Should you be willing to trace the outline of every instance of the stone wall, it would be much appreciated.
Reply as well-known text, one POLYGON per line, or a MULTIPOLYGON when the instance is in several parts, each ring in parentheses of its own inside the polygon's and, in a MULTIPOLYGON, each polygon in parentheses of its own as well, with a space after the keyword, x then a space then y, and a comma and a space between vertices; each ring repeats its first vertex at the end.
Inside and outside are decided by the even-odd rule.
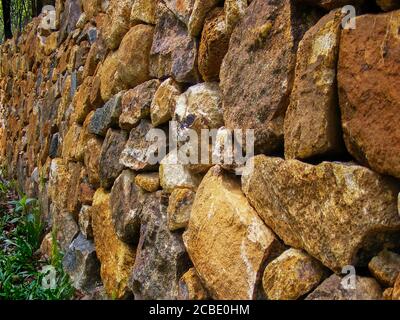
POLYGON ((102 289, 109 298, 165 299, 400 299, 400 222, 398 198, 400 187, 400 13, 396 0, 309 0, 109 0, 58 0, 56 6, 56 25, 50 30, 41 26, 44 16, 33 19, 22 34, 1 46, 0 67, 0 161, 26 193, 39 198, 47 233, 43 241, 42 254, 46 255, 53 229, 65 254, 64 265, 77 289, 92 298, 104 297, 102 289), (177 122, 178 132, 187 129, 218 129, 222 135, 230 129, 254 129, 256 156, 250 160, 240 176, 235 175, 238 164, 221 163, 213 165, 172 163, 172 149, 159 164, 152 163, 148 153, 155 147, 145 136, 154 127, 167 132, 171 119, 177 122), (343 28, 342 5, 351 4, 357 8, 356 28, 343 28), (342 273, 353 268, 357 275, 342 273))

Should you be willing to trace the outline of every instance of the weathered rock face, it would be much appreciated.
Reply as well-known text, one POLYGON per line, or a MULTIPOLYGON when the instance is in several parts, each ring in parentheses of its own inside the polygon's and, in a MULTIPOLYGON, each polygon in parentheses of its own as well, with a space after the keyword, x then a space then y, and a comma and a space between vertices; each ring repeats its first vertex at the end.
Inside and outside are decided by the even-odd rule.
POLYGON ((126 130, 130 130, 139 123, 141 119, 144 119, 150 115, 150 107, 154 96, 157 90, 160 85, 160 81, 156 79, 146 82, 130 90, 125 93, 122 99, 122 111, 121 115, 119 119, 119 124, 121 128, 126 130))
POLYGON ((225 173, 218 167, 213 167, 208 173, 198 189, 192 209, 188 230, 184 233, 184 242, 196 270, 213 299, 253 299, 256 292, 256 288, 261 276, 263 263, 279 246, 278 241, 270 229, 266 227, 250 205, 240 189, 240 185, 236 180, 225 173))
POLYGON ((158 15, 155 29, 154 38, 150 54, 150 74, 154 77, 161 78, 171 76, 178 82, 186 82, 193 83, 197 82, 199 78, 197 70, 197 43, 196 39, 190 36, 184 24, 169 10, 159 1, 157 11, 158 15))
POLYGON ((289 103, 289 96, 292 88, 298 43, 308 26, 304 23, 308 20, 311 25, 315 18, 306 10, 297 11, 292 0, 286 0, 274 2, 259 0, 253 0, 247 9, 245 15, 234 31, 231 38, 228 52, 224 59, 221 69, 220 77, 224 100, 224 115, 225 125, 231 129, 254 129, 256 138, 255 145, 257 150, 261 152, 271 152, 282 146, 283 140, 283 123, 286 110, 289 103))
POLYGON ((104 101, 109 100, 112 95, 125 89, 134 87, 150 79, 149 72, 149 54, 153 37, 153 27, 146 25, 136 25, 130 29, 128 33, 124 37, 118 50, 108 55, 98 72, 101 79, 101 96, 104 101))
POLYGON ((135 176, 131 170, 124 170, 115 182, 111 192, 111 200, 112 220, 116 233, 121 240, 127 243, 138 243, 139 238, 142 210, 143 204, 142 204, 144 196, 134 182, 135 176))
POLYGON ((192 190, 196 190, 201 180, 200 176, 191 172, 186 166, 180 163, 178 155, 179 153, 175 150, 168 154, 161 162, 159 170, 160 184, 164 191, 171 193, 174 189, 179 188, 187 188, 192 190))
POLYGON ((400 56, 398 30, 400 23, 400 11, 377 15, 365 15, 356 18, 357 29, 353 30, 343 30, 340 51, 338 70, 338 79, 340 106, 342 114, 342 122, 346 146, 350 153, 361 163, 369 165, 375 171, 400 178, 400 128, 396 125, 400 120, 400 93, 397 89, 400 84, 400 66, 399 62, 400 56))
POLYGON ((101 186, 107 189, 111 188, 115 179, 116 179, 123 169, 123 165, 119 161, 119 157, 124 149, 127 139, 127 135, 124 131, 120 131, 109 129, 106 137, 103 144, 100 159, 99 171, 99 175, 101 186))
POLYGON ((391 181, 365 168, 356 165, 325 162, 317 166, 307 164, 294 160, 285 161, 279 158, 272 158, 264 156, 257 156, 252 159, 254 168, 246 169, 242 177, 243 190, 250 202, 268 226, 288 245, 298 248, 302 248, 334 271, 340 271, 345 265, 365 265, 379 247, 386 242, 398 245, 398 231, 400 227, 400 220, 396 206, 398 187, 391 181))
POLYGON ((189 222, 192 205, 194 201, 196 193, 189 189, 175 189, 172 193, 170 197, 167 211, 168 215, 168 227, 170 231, 175 231, 181 229, 186 228, 189 222))
POLYGON ((90 133, 98 135, 103 137, 107 134, 107 130, 112 127, 118 126, 118 121, 121 114, 121 102, 123 94, 119 93, 112 97, 103 107, 96 110, 90 122, 88 129, 90 133))
POLYGON ((84 153, 84 162, 87 172, 89 182, 94 186, 99 186, 100 182, 99 172, 100 170, 99 168, 102 149, 102 145, 103 141, 100 138, 94 137, 89 139, 86 145, 84 153))
POLYGON ((189 260, 180 234, 170 232, 167 227, 166 198, 160 190, 159 192, 148 195, 142 210, 142 224, 140 232, 140 239, 137 250, 137 254, 134 269, 130 281, 130 287, 135 295, 135 299, 177 299, 178 295, 178 283, 180 278, 189 268, 189 260))
POLYGON ((204 21, 208 13, 219 4, 222 0, 193 0, 193 9, 187 25, 188 29, 190 35, 194 36, 198 36, 201 32, 203 27, 204 21))
POLYGON ((349 288, 344 287, 342 283, 343 279, 338 276, 334 274, 323 282, 314 292, 307 296, 306 300, 380 300, 382 297, 382 291, 378 283, 375 279, 371 278, 363 277, 356 276, 355 289, 349 288))
POLYGON ((78 221, 80 230, 83 236, 87 239, 91 239, 93 238, 92 219, 92 207, 87 205, 83 205, 79 213, 79 217, 78 221))
POLYGON ((58 42, 59 44, 64 41, 67 36, 74 30, 81 14, 82 13, 81 0, 66 0, 64 5, 64 9, 65 9, 61 15, 60 20, 61 22, 58 42))
POLYGON ((219 88, 218 83, 213 82, 211 83, 202 83, 192 86, 178 98, 175 110, 174 119, 179 122, 178 134, 186 128, 195 129, 200 135, 200 129, 216 129, 223 126, 222 101, 222 96, 219 88))
POLYGON ((129 25, 131 10, 132 0, 111 0, 107 12, 107 17, 103 32, 104 39, 108 47, 112 50, 117 49, 120 44, 123 37, 129 30, 129 25))
POLYGON ((161 84, 156 92, 151 104, 151 110, 150 108, 152 124, 155 128, 156 127, 167 122, 171 119, 174 112, 175 112, 176 102, 178 98, 181 93, 181 88, 179 84, 170 77, 161 84))
POLYGON ((160 188, 160 184, 159 173, 157 172, 153 172, 151 173, 143 173, 136 175, 135 180, 136 185, 148 192, 155 192, 160 188))
POLYGON ((264 272, 263 281, 263 286, 267 299, 272 300, 295 300, 306 294, 316 287, 322 280, 325 274, 323 266, 316 260, 300 250, 294 249, 290 249, 268 264, 264 272))
POLYGON ((74 287, 87 292, 92 290, 99 285, 100 279, 100 264, 97 258, 95 248, 93 243, 85 238, 82 234, 79 234, 71 244, 63 259, 63 267, 70 276, 74 287))
POLYGON ((397 278, 400 273, 400 255, 390 251, 385 250, 381 252, 375 257, 370 261, 368 265, 369 269, 375 278, 386 287, 393 287, 397 278))
POLYGON ((202 33, 199 49, 198 65, 199 71, 204 81, 210 82, 219 80, 219 74, 222 61, 229 47, 229 35, 225 23, 225 16, 222 8, 217 8, 212 11, 205 22, 205 24, 202 33))
POLYGON ((341 10, 335 10, 324 17, 314 26, 308 30, 299 45, 297 56, 295 78, 289 106, 286 115, 284 125, 285 147, 285 158, 290 158, 304 159, 329 154, 334 154, 340 152, 344 146, 341 136, 340 116, 337 101, 336 68, 338 55, 342 17, 341 10))
POLYGON ((144 22, 148 24, 155 24, 156 20, 156 14, 157 0, 135 0, 132 6, 131 14, 130 19, 132 23, 134 23, 138 21, 140 21, 144 22))
POLYGON ((125 297, 129 295, 128 282, 128 278, 131 272, 135 259, 135 250, 124 243, 116 236, 112 222, 110 203, 110 195, 102 189, 98 189, 95 194, 93 204, 92 222, 93 226, 94 239, 97 255, 101 263, 101 270, 100 272, 102 280, 108 295, 117 299, 125 297))
POLYGON ((248 0, 225 0, 224 5, 225 19, 226 29, 228 33, 232 33, 235 27, 245 14, 245 10, 247 9, 248 5, 251 2, 248 0))
POLYGON ((181 278, 179 282, 179 291, 178 300, 205 300, 209 298, 207 291, 204 288, 199 277, 198 276, 196 271, 194 268, 190 268, 181 278))
POLYGON ((122 152, 119 160, 121 165, 131 169, 135 171, 152 170, 157 168, 157 164, 152 163, 151 158, 154 154, 157 149, 152 140, 146 138, 148 132, 153 128, 151 124, 148 120, 142 120, 138 126, 132 129, 130 133, 129 138, 122 152))

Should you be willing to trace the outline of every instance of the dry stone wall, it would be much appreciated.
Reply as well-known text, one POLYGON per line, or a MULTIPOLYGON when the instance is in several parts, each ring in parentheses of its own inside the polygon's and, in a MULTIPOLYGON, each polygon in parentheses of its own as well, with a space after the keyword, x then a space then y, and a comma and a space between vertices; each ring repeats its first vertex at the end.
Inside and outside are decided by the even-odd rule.
MULTIPOLYGON (((400 217, 399 213, 400 167, 400 15, 398 1, 276 0, 57 0, 55 28, 49 30, 40 25, 45 16, 36 17, 21 34, 0 46, 0 162, 28 195, 39 198, 47 234, 43 239, 42 254, 49 255, 50 232, 54 229, 64 254, 64 266, 76 288, 89 298, 194 299, 400 299, 400 217), (218 163, 172 163, 178 156, 172 150, 170 121, 175 122, 178 138, 190 129, 198 133, 203 129, 216 129, 222 141, 230 129, 253 129, 255 138, 255 155, 237 176, 238 163, 225 163, 218 142, 205 158, 217 158, 218 163), (147 136, 155 129, 169 137, 160 143, 171 146, 159 163, 151 160, 157 146, 147 136), (356 10, 355 28, 343 28, 343 5, 354 5, 356 10)), ((193 156, 198 146, 191 145, 182 152, 193 156)))

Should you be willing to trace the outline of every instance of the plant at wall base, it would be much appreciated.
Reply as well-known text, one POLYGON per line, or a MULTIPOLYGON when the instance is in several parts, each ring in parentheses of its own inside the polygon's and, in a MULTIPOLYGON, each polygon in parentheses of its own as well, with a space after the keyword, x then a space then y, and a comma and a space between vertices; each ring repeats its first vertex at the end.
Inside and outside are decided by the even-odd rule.
MULTIPOLYGON (((10 201, 8 207, 4 205, 3 200, 0 207, 0 299, 17 300, 60 300, 71 299, 74 294, 74 290, 67 275, 62 268, 62 255, 58 248, 58 245, 54 235, 52 243, 52 258, 51 263, 56 273, 56 283, 55 287, 50 289, 43 286, 43 280, 46 274, 41 272, 42 268, 50 264, 40 259, 38 252, 43 231, 43 226, 40 217, 39 205, 37 200, 23 196, 18 200, 10 201)), ((0 194, 9 192, 0 186, 0 194)))

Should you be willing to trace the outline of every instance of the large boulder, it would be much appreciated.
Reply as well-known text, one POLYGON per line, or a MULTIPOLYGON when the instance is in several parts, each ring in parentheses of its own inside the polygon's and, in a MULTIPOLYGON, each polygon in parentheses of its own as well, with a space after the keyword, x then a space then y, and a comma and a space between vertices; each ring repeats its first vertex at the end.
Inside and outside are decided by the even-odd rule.
POLYGON ((225 125, 230 129, 255 129, 255 149, 260 152, 271 152, 283 146, 283 125, 285 113, 288 105, 293 82, 297 47, 304 33, 316 20, 315 14, 306 8, 301 8, 295 5, 293 0, 272 1, 253 0, 247 9, 244 17, 239 23, 232 34, 228 51, 222 63, 220 75, 221 83, 224 99, 224 115, 225 125))
POLYGON ((109 54, 101 66, 98 72, 101 80, 101 96, 104 101, 108 100, 116 93, 126 89, 134 87, 150 79, 149 70, 149 55, 153 38, 154 29, 152 26, 139 24, 131 28, 122 40, 118 50, 109 54))
POLYGON ((251 204, 257 211, 268 226, 288 245, 298 248, 302 248, 332 270, 340 272, 345 265, 366 265, 379 248, 385 245, 399 245, 400 218, 397 212, 397 197, 399 189, 398 185, 366 168, 352 164, 324 162, 316 166, 293 160, 283 160, 262 155, 251 158, 251 164, 245 170, 242 177, 243 189, 251 204))
POLYGON ((342 122, 345 140, 348 151, 361 163, 368 165, 375 171, 400 178, 400 128, 398 124, 400 120, 400 93, 398 89, 400 85, 400 39, 398 35, 400 10, 385 14, 360 16, 356 18, 357 29, 343 30, 341 39, 338 70, 338 79, 340 106, 342 114, 342 122))
POLYGON ((336 68, 338 56, 342 15, 340 10, 335 10, 322 18, 317 24, 307 31, 300 43, 297 55, 296 69, 294 83, 289 105, 284 122, 285 154, 286 158, 304 159, 319 156, 336 154, 344 150, 340 121, 340 114, 338 106, 336 75, 336 68))
POLYGON ((253 299, 257 293, 257 287, 261 278, 265 260, 272 257, 280 248, 279 242, 271 230, 266 227, 255 211, 250 205, 241 190, 240 185, 236 179, 223 171, 220 167, 216 166, 210 170, 199 187, 193 205, 188 228, 184 235, 184 241, 190 257, 202 281, 213 299, 253 299))

